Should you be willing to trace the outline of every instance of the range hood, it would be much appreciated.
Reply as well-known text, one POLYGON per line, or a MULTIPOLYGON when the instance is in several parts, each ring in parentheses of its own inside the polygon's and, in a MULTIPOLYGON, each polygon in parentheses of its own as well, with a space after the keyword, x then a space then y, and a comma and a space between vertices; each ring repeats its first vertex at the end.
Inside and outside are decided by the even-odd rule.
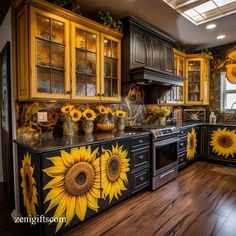
POLYGON ((173 74, 163 71, 157 70, 147 67, 136 67, 138 68, 134 68, 130 69, 130 75, 132 80, 136 81, 137 84, 144 85, 162 85, 171 87, 174 86, 183 86, 183 83, 185 79, 184 77, 177 76, 173 74))

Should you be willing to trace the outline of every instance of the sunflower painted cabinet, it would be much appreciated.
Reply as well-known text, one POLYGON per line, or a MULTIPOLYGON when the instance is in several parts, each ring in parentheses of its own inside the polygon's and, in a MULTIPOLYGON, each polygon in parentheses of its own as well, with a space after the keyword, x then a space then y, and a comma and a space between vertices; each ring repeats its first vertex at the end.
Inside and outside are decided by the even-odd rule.
POLYGON ((17 35, 18 95, 18 100, 50 99, 80 101, 96 101, 119 102, 121 98, 120 95, 120 62, 120 43, 122 35, 120 32, 109 29, 100 24, 63 9, 45 1, 35 0, 24 1, 17 11, 17 35))
POLYGON ((149 186, 149 135, 132 138, 124 138, 116 140, 97 142, 65 148, 53 148, 52 151, 31 149, 24 145, 18 143, 18 152, 20 204, 20 211, 23 216, 32 216, 43 215, 45 220, 54 218, 57 221, 52 223, 37 224, 32 229, 36 235, 53 235, 56 233, 63 233, 93 217, 99 213, 126 199, 133 194, 149 186))
POLYGON ((228 163, 236 164, 236 126, 216 126, 212 125, 207 127, 207 144, 208 144, 205 149, 205 158, 213 160, 215 160, 228 163))
POLYGON ((200 155, 200 144, 201 146, 200 127, 198 126, 194 126, 190 128, 181 128, 179 138, 180 138, 178 150, 179 164, 179 168, 181 168, 185 166, 195 160, 199 159, 200 155))

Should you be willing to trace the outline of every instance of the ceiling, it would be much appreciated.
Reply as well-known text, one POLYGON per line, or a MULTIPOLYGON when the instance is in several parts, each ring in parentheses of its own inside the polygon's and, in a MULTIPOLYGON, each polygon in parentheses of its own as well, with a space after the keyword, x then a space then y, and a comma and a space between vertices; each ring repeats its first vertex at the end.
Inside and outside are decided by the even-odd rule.
POLYGON ((121 0, 117 1, 105 0, 80 0, 79 3, 81 7, 82 15, 90 17, 94 17, 98 9, 104 8, 110 11, 112 15, 116 16, 120 18, 130 15, 137 17, 167 33, 169 35, 184 45, 195 47, 198 49, 203 48, 208 48, 230 43, 236 41, 236 13, 231 14, 204 24, 199 25, 195 25, 185 18, 183 16, 161 0, 121 0), (214 23, 217 25, 215 29, 209 30, 206 29, 206 25, 210 23, 214 23), (221 34, 225 34, 226 38, 217 41, 216 37, 221 34))

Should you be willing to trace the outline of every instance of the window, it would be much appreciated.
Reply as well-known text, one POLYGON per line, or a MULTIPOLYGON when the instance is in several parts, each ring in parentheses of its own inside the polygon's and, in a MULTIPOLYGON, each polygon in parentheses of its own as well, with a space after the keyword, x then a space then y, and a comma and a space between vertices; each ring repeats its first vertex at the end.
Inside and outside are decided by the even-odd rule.
POLYGON ((221 75, 221 110, 222 112, 226 112, 235 111, 236 109, 236 84, 233 84, 228 81, 226 77, 226 72, 222 72, 221 75))

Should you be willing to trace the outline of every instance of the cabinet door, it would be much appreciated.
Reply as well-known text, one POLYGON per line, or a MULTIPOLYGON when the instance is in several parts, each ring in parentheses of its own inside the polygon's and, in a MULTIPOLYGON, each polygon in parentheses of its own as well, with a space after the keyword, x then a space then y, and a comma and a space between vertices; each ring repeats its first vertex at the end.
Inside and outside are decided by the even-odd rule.
POLYGON ((102 203, 102 209, 106 209, 119 202, 131 195, 131 183, 130 185, 131 177, 130 171, 131 167, 131 159, 130 144, 130 140, 126 140, 128 141, 108 142, 102 144, 101 166, 101 178, 102 196, 104 199, 102 203))
POLYGON ((78 24, 72 23, 71 26, 71 54, 72 76, 72 99, 94 100, 98 100, 100 97, 100 80, 99 47, 99 34, 98 32, 78 24))
POLYGON ((69 21, 65 19, 38 9, 31 7, 30 12, 30 55, 31 89, 31 98, 37 98, 66 99, 70 99, 70 92, 69 47, 69 21))
POLYGON ((150 67, 154 69, 161 70, 161 61, 162 55, 161 48, 161 44, 160 40, 156 37, 149 35, 147 39, 148 45, 148 57, 147 61, 148 67, 150 67))
POLYGON ((173 74, 174 70, 173 52, 173 49, 172 45, 168 43, 163 41, 162 44, 162 56, 163 66, 162 64, 163 69, 162 70, 173 74))
POLYGON ((102 34, 101 35, 101 100, 108 101, 112 101, 116 102, 121 100, 121 76, 120 78, 121 72, 121 55, 120 40, 108 35, 102 34))
POLYGON ((98 147, 97 145, 89 146, 91 145, 68 149, 43 154, 42 159, 42 177, 41 175, 42 183, 42 199, 39 199, 43 205, 43 212, 42 214, 48 217, 66 217, 68 225, 59 223, 43 224, 45 235, 54 235, 57 229, 60 234, 66 231, 71 227, 74 227, 82 222, 95 215, 100 211, 101 207, 100 203, 101 193, 100 170, 100 155, 98 147))
POLYGON ((146 37, 146 33, 136 28, 132 28, 131 31, 131 47, 132 51, 131 56, 132 54, 131 63, 131 68, 134 67, 148 66, 147 65, 147 52, 146 37))
POLYGON ((186 102, 190 104, 201 104, 202 102, 202 90, 201 71, 201 59, 188 59, 186 62, 186 74, 187 78, 186 85, 186 92, 187 100, 186 102))

